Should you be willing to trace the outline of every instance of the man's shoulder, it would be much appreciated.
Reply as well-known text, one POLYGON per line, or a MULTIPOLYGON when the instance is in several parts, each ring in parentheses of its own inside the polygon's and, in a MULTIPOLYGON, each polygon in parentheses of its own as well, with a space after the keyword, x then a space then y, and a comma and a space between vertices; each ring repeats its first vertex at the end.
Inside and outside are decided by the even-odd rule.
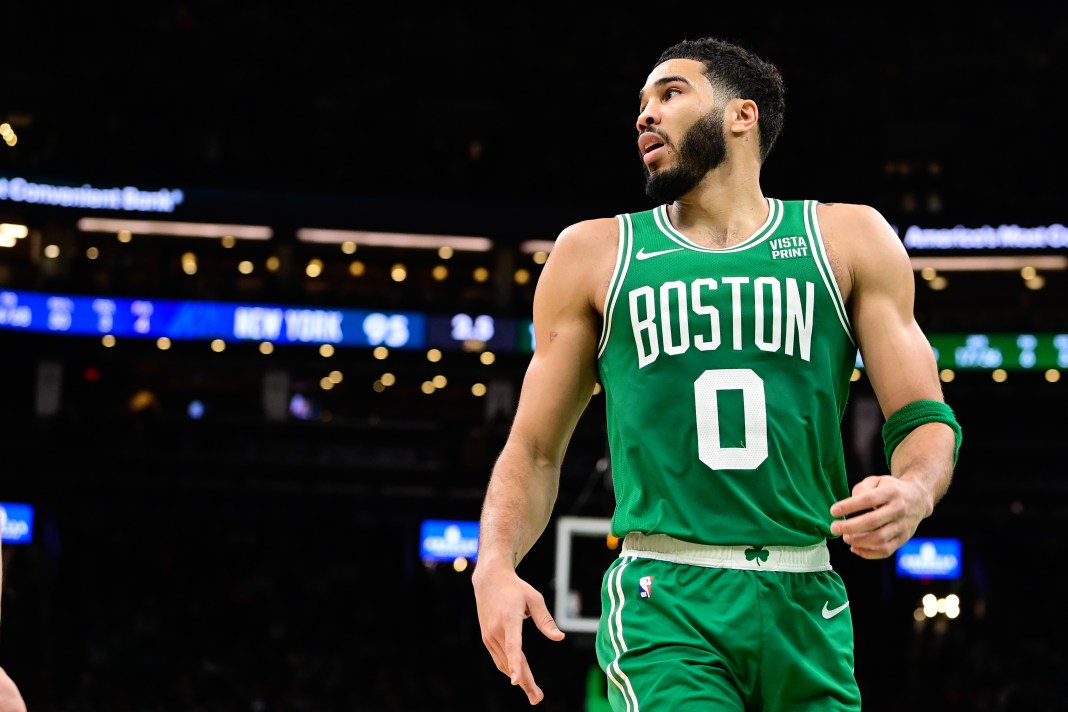
POLYGON ((604 242, 617 239, 619 231, 619 222, 617 217, 601 217, 582 220, 571 224, 562 230, 555 242, 555 247, 563 246, 569 249, 582 249, 583 247, 599 245, 604 242))
MULTIPOLYGON (((552 266, 552 272, 557 276, 553 279, 560 279, 584 287, 596 287, 602 283, 606 284, 610 278, 618 250, 620 229, 618 217, 602 217, 578 221, 566 227, 556 239, 550 251, 546 267, 552 266)), ((590 296, 590 303, 599 303, 599 297, 590 296)))
POLYGON ((650 208, 628 210, 622 211, 610 217, 591 218, 573 223, 565 228, 560 234, 560 238, 577 235, 579 240, 586 239, 617 239, 622 223, 637 223, 647 219, 651 221, 653 213, 665 207, 661 205, 650 208))
POLYGON ((816 201, 818 214, 821 220, 828 219, 838 221, 856 221, 863 222, 884 220, 881 214, 875 207, 867 204, 824 201, 816 201))
POLYGON ((878 209, 870 205, 857 203, 833 203, 820 201, 816 206, 820 232, 832 257, 840 258, 848 265, 855 265, 860 262, 874 259, 876 263, 904 254, 904 249, 896 230, 886 219, 878 209))

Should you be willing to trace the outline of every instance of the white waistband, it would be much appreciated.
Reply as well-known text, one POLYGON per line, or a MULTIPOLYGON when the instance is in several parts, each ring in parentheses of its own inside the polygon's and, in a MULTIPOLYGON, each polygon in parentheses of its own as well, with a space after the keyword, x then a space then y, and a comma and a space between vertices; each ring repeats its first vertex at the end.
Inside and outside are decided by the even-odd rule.
POLYGON ((648 558, 704 567, 791 572, 810 572, 831 570, 829 550, 825 542, 807 547, 769 546, 726 546, 697 544, 683 541, 661 534, 647 535, 633 532, 626 535, 620 556, 648 558))

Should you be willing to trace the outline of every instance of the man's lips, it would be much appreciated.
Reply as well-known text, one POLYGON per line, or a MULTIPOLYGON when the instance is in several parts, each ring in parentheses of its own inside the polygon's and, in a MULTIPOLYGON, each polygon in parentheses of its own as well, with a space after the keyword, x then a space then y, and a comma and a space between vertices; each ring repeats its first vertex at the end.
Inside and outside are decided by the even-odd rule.
POLYGON ((651 161, 655 160, 657 156, 666 145, 666 140, 657 134, 651 131, 646 131, 639 135, 638 140, 638 149, 644 163, 648 165, 651 161))

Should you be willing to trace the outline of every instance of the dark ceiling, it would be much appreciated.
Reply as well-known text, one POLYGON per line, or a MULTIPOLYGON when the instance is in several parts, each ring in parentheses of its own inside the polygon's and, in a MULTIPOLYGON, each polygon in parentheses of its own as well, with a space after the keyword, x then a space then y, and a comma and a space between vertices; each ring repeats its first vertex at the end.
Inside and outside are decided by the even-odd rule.
POLYGON ((83 182, 283 190, 420 198, 525 201, 586 206, 592 215, 644 205, 633 137, 637 92, 660 50, 679 39, 714 34, 748 44, 781 67, 789 88, 786 128, 764 172, 765 190, 784 198, 801 197, 873 203, 894 218, 908 189, 938 191, 941 207, 929 220, 1046 224, 1062 219, 1060 170, 1066 155, 1062 132, 1068 27, 1063 10, 1014 8, 970 15, 931 6, 875 5, 831 15, 791 5, 661 2, 653 5, 513 3, 484 7, 451 2, 424 7, 395 3, 232 3, 216 0, 141 3, 97 2, 70 5, 15 0, 4 5, 5 43, 0 118, 15 124, 20 143, 0 151, 0 173, 83 182), (908 178, 886 169, 908 165, 908 178))

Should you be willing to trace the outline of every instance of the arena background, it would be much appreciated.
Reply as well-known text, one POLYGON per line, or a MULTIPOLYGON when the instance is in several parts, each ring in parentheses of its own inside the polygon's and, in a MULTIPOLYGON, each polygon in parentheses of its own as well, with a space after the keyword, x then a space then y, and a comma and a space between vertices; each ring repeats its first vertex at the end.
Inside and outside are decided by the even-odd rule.
MULTIPOLYGON (((21 686, 31 712, 158 710, 510 710, 528 707, 481 646, 467 566, 423 561, 419 543, 424 520, 475 521, 491 465, 504 440, 530 347, 523 335, 546 243, 571 221, 647 208, 633 142, 636 93, 663 46, 709 33, 747 43, 782 67, 789 91, 785 129, 763 172, 771 196, 872 204, 899 228, 1026 227, 1045 242, 915 250, 919 323, 943 339, 944 390, 964 427, 965 441, 952 491, 917 535, 960 540, 962 567, 957 579, 900 578, 893 561, 861 562, 836 543, 831 555, 850 589, 865 710, 1060 710, 1068 707, 1062 550, 1068 531, 1065 352, 1068 327, 1064 117, 1068 24, 1062 11, 1042 4, 944 10, 941 5, 862 4, 834 14, 797 4, 736 7, 720 3, 435 5, 226 3, 7 3, 0 103, 0 222, 17 226, 0 251, 0 501, 34 507, 31 541, 5 545, 0 663, 21 686), (153 331, 109 341, 68 329, 69 297, 152 303, 283 305, 310 315, 358 309, 367 342, 323 347, 328 335, 260 347, 265 338, 174 337, 164 350, 153 331), (268 239, 230 238, 233 227, 198 238, 82 222, 83 218, 262 226, 268 239), (371 244, 367 232, 487 238, 483 252, 371 244), (102 191, 130 186, 148 211, 88 205, 102 191), (926 594, 959 597, 959 616, 917 614, 926 594), (363 232, 349 244, 300 240, 306 228, 363 232), (428 342, 410 341, 424 316, 428 342)), ((588 633, 552 645, 528 628, 526 649, 549 711, 597 709, 600 684, 588 633)), ((613 499, 604 462, 603 400, 595 396, 568 452, 555 516, 608 517, 613 499)), ((854 480, 882 467, 872 397, 861 373, 843 426, 854 480)), ((554 603, 555 521, 520 569, 554 603)), ((579 592, 597 586, 608 547, 577 549, 572 581, 579 592)))

